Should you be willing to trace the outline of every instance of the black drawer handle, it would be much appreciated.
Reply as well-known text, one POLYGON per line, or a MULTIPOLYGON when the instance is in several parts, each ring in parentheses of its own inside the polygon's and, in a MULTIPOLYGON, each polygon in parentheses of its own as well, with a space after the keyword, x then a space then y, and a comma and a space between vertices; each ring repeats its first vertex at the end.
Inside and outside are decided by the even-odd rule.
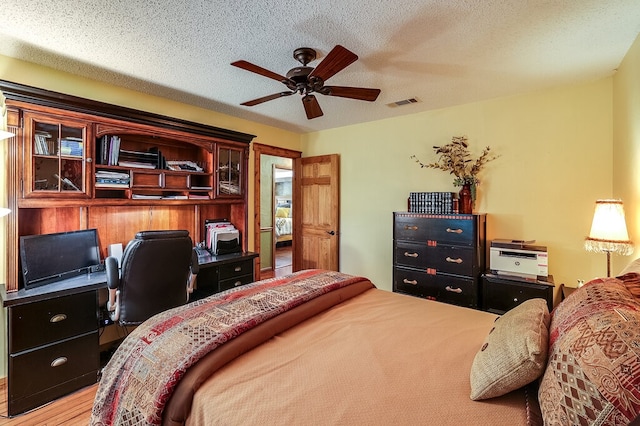
POLYGON ((235 272, 240 272, 242 269, 242 267, 240 266, 236 266, 234 269, 235 272))
POLYGON ((60 357, 55 359, 50 363, 51 367, 57 367, 63 365, 67 362, 67 358, 65 357, 60 357))
POLYGON ((405 225, 404 228, 404 230, 418 230, 418 226, 412 225, 414 226, 405 225))
POLYGON ((56 314, 50 318, 50 322, 53 323, 57 323, 63 321, 67 319, 67 315, 65 314, 56 314))
POLYGON ((461 229, 455 229, 447 228, 446 231, 448 233, 453 233, 460 234, 464 231, 461 229))
POLYGON ((406 284, 417 285, 417 280, 409 280, 405 278, 404 280, 403 278, 403 282, 406 284))
POLYGON ((460 288, 453 288, 450 286, 446 286, 445 289, 446 290, 450 292, 458 293, 459 294, 463 292, 464 291, 460 288))
POLYGON ((236 287, 242 285, 242 281, 237 281, 234 283, 234 287, 236 287))
POLYGON ((447 256, 446 261, 450 263, 455 263, 460 264, 464 261, 460 258, 454 259, 455 258, 448 257, 447 256))
POLYGON ((413 253, 405 252, 404 255, 406 257, 411 257, 416 258, 418 257, 418 253, 413 253))

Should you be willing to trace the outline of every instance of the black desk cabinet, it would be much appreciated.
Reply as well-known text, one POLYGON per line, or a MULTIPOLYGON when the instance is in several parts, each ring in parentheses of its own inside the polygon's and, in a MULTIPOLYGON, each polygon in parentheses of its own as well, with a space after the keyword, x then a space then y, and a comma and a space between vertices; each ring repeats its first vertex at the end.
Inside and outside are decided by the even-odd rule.
POLYGON ((259 255, 256 253, 248 252, 243 253, 214 256, 209 255, 199 256, 200 270, 197 276, 196 289, 190 299, 195 300, 204 297, 242 285, 250 283, 254 281, 254 259, 259 255))
POLYGON ((554 290, 553 277, 549 276, 546 281, 530 281, 513 277, 500 276, 493 274, 484 274, 482 277, 482 309, 497 314, 502 314, 527 300, 535 298, 541 298, 547 301, 548 308, 550 312, 553 308, 553 292, 554 290))
POLYGON ((97 289, 74 294, 21 304, 7 307, 8 325, 8 414, 12 416, 37 407, 80 388, 96 383, 100 363, 99 354, 99 340, 97 314, 97 289))
POLYGON ((480 275, 485 269, 485 245, 486 215, 457 214, 443 215, 394 212, 394 241, 393 291, 472 308, 479 307, 479 285, 480 275))

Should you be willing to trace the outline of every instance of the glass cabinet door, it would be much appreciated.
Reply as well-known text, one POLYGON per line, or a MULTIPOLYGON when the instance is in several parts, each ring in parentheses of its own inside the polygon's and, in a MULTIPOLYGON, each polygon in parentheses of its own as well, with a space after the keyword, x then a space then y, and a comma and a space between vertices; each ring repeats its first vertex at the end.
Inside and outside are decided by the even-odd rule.
POLYGON ((25 166, 25 180, 25 196, 55 196, 60 193, 64 196, 77 196, 86 197, 88 192, 86 163, 91 160, 86 158, 87 146, 87 123, 57 122, 48 118, 40 119, 34 116, 27 119, 29 126, 27 130, 28 150, 27 160, 31 163, 25 166))
POLYGON ((216 187, 216 195, 222 197, 239 197, 243 195, 242 178, 243 151, 241 149, 219 146, 217 150, 216 187))

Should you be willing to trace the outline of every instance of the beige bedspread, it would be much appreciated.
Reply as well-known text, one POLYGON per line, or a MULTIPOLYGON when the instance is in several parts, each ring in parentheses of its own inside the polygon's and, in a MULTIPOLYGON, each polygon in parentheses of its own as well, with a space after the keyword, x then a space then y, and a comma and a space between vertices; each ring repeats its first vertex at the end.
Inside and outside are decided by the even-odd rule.
POLYGON ((470 400, 469 374, 473 359, 496 317, 492 314, 379 290, 371 289, 278 335, 214 373, 195 394, 188 425, 493 425, 527 425, 525 392, 521 390, 496 399, 479 402, 470 400))

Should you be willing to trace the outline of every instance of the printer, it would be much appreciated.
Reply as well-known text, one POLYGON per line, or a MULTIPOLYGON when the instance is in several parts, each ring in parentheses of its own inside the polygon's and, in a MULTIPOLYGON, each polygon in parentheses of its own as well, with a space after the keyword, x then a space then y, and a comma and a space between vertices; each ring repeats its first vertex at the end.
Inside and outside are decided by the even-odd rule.
POLYGON ((545 280, 548 276, 548 255, 546 246, 535 245, 535 240, 529 241, 497 239, 491 241, 489 262, 491 272, 498 275, 507 275, 536 280, 545 280))
POLYGON ((240 233, 233 224, 225 220, 207 220, 205 223, 205 247, 211 254, 216 255, 235 253, 241 252, 240 233))

